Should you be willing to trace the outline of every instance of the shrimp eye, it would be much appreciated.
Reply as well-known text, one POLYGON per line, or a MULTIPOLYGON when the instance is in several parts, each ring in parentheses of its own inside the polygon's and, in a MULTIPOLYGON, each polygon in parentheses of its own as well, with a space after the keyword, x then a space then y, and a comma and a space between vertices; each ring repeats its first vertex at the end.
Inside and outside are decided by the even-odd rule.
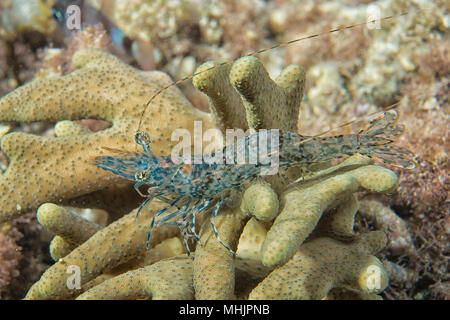
POLYGON ((143 170, 145 171, 140 171, 136 172, 135 177, 136 181, 140 182, 144 182, 148 180, 150 177, 150 171, 148 170, 143 170))
POLYGON ((135 142, 141 145, 148 145, 152 142, 151 141, 149 134, 145 132, 139 131, 135 133, 135 142))
POLYGON ((134 137, 136 143, 142 146, 143 149, 145 153, 148 153, 149 155, 153 155, 150 145, 151 141, 150 135, 148 133, 140 131, 137 131, 134 137))

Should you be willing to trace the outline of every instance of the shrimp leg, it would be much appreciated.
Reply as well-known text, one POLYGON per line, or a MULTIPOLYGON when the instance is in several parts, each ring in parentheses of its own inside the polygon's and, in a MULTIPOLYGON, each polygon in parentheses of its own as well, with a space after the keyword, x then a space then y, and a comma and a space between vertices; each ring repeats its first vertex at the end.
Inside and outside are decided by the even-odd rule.
POLYGON ((176 198, 169 206, 168 206, 162 209, 153 215, 152 221, 148 232, 146 244, 147 244, 147 250, 149 247, 149 243, 151 235, 151 233, 157 217, 158 217, 161 215, 169 209, 175 206, 183 197, 183 196, 176 198))
POLYGON ((139 188, 143 185, 144 185, 144 182, 139 182, 134 185, 134 188, 138 194, 142 197, 148 197, 152 195, 149 194, 145 194, 141 192, 139 188))
MULTIPOLYGON (((181 213, 183 214, 180 220, 175 221, 166 223, 166 225, 176 225, 181 231, 183 244, 187 253, 188 256, 190 256, 190 250, 188 244, 188 240, 193 238, 192 233, 188 225, 187 221, 185 221, 188 212, 190 212, 192 209, 188 211, 191 202, 193 198, 189 198, 188 202, 183 208, 176 212, 172 213, 161 219, 158 224, 161 224, 171 219, 181 213)), ((201 199, 199 199, 194 205, 193 207, 196 207, 201 201, 201 199)))
POLYGON ((142 203, 137 211, 135 218, 137 220, 142 210, 147 204, 149 202, 154 199, 154 198, 159 196, 163 194, 163 192, 160 193, 155 195, 148 194, 147 199, 142 203))
POLYGON ((211 202, 211 200, 206 200, 206 201, 193 211, 191 223, 191 232, 195 239, 200 242, 200 240, 198 236, 195 231, 195 221, 197 214, 204 210, 211 202))
POLYGON ((223 199, 219 201, 218 201, 214 208, 213 215, 212 213, 211 220, 211 224, 215 235, 217 239, 233 256, 235 255, 234 251, 233 251, 221 240, 216 227, 215 225, 215 221, 214 220, 218 213, 221 207, 225 200, 223 199))
MULTIPOLYGON (((157 226, 163 225, 164 224, 169 225, 173 225, 173 224, 177 225, 177 222, 173 222, 165 223, 165 222, 170 220, 175 217, 181 214, 185 214, 182 217, 182 221, 185 218, 187 210, 189 207, 192 201, 192 198, 189 198, 188 201, 181 209, 169 214, 158 221, 157 226)), ((200 200, 194 205, 195 207, 200 201, 200 200)))

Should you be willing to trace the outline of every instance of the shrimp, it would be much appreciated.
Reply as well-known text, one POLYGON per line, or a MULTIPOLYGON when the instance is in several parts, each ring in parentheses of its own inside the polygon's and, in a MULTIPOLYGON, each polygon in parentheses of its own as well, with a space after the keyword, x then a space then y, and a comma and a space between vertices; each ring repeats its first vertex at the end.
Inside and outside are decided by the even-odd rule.
MULTIPOLYGON (((394 108, 383 113, 367 123, 366 127, 356 134, 341 135, 329 137, 311 136, 304 136, 294 132, 281 132, 278 137, 269 136, 269 140, 276 139, 276 149, 260 154, 257 163, 251 161, 252 152, 261 140, 266 139, 268 135, 261 130, 244 137, 216 152, 245 154, 245 161, 241 163, 174 163, 170 157, 156 156, 152 153, 150 136, 143 132, 138 132, 135 137, 136 142, 142 147, 144 153, 129 153, 107 148, 105 149, 122 154, 118 156, 98 156, 94 163, 97 167, 136 182, 134 186, 139 194, 147 198, 138 209, 137 214, 156 196, 170 204, 153 215, 146 242, 148 247, 153 228, 163 225, 177 225, 182 232, 184 245, 189 255, 188 239, 200 240, 195 231, 195 222, 197 215, 203 212, 212 211, 211 224, 215 235, 220 243, 233 254, 235 253, 219 237, 214 220, 232 191, 239 191, 244 183, 261 176, 262 169, 268 169, 269 164, 267 160, 269 156, 279 158, 279 169, 297 166, 304 166, 324 161, 351 156, 357 153, 388 164, 412 169, 415 165, 412 152, 391 144, 403 131, 403 127, 397 124, 398 116, 394 108), (144 195, 139 188, 143 185, 151 186, 144 195), (177 207, 175 211, 164 215, 169 209, 177 207)), ((214 159, 215 152, 209 156, 214 159)))
MULTIPOLYGON (((304 136, 294 132, 282 132, 268 139, 276 148, 267 152, 260 153, 258 161, 252 161, 251 156, 260 141, 267 140, 267 132, 255 132, 209 155, 213 159, 219 152, 223 155, 233 153, 246 155, 244 161, 239 163, 195 162, 175 163, 170 157, 156 156, 152 153, 150 136, 141 130, 142 123, 146 110, 155 98, 169 88, 191 79, 199 73, 197 73, 174 82, 162 88, 152 95, 143 109, 134 139, 136 143, 142 147, 143 152, 132 153, 109 148, 105 149, 117 154, 116 156, 100 156, 95 158, 93 164, 99 168, 135 182, 134 188, 141 196, 146 198, 137 210, 136 217, 152 199, 159 198, 169 205, 154 214, 151 221, 147 238, 148 248, 153 228, 164 225, 177 225, 180 229, 186 251, 190 255, 188 243, 190 239, 200 241, 195 229, 196 217, 202 213, 212 211, 211 224, 215 235, 219 242, 234 256, 234 252, 220 239, 214 220, 223 205, 248 182, 260 177, 264 169, 270 169, 268 159, 276 157, 280 169, 298 166, 306 166, 311 164, 350 156, 358 153, 378 161, 405 168, 413 168, 415 164, 412 152, 393 145, 394 139, 402 133, 403 128, 397 124, 397 112, 393 109, 384 112, 372 120, 367 122, 366 127, 356 134, 340 135, 328 137, 316 136, 304 136), (144 194, 140 189, 143 185, 150 186, 144 194)), ((292 40, 248 54, 247 56, 259 54, 304 40, 318 37, 323 34, 332 33, 378 21, 390 19, 408 14, 405 12, 395 16, 389 16, 366 22, 337 28, 324 33, 315 34, 292 40)), ((193 155, 201 159, 204 155, 193 155)), ((220 66, 232 62, 223 62, 220 66)), ((200 72, 206 72, 211 69, 207 69, 200 72)))

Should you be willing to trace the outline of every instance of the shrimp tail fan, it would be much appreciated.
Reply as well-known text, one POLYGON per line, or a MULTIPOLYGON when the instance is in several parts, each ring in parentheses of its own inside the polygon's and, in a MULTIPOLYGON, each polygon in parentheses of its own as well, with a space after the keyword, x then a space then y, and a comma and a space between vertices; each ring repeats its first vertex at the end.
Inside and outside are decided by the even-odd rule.
POLYGON ((396 140, 404 131, 404 126, 397 124, 398 115, 395 109, 391 109, 382 113, 382 114, 369 121, 365 128, 361 130, 358 134, 359 149, 358 152, 375 160, 398 167, 411 169, 415 167, 416 163, 414 159, 414 154, 408 150, 393 144, 396 140))

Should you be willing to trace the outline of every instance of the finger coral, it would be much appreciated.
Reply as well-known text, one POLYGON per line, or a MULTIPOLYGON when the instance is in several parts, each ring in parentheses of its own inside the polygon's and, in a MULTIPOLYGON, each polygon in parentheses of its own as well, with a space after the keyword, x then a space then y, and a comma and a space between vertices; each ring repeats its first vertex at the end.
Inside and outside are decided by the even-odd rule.
MULTIPOLYGON (((275 80, 271 79, 261 62, 253 56, 248 56, 236 60, 232 65, 224 63, 224 61, 214 61, 206 62, 197 69, 193 78, 193 85, 209 97, 210 108, 225 128, 234 128, 255 130, 260 129, 279 129, 292 132, 297 132, 300 105, 303 95, 305 79, 304 69, 296 65, 288 65, 275 80), (245 114, 245 118, 238 115, 245 114), (277 108, 273 108, 275 104, 277 108)), ((298 171, 290 169, 285 173, 287 180, 280 175, 267 179, 277 192, 281 192, 288 181, 298 177, 298 171)))
POLYGON ((318 238, 303 244, 290 260, 284 265, 270 273, 250 294, 249 299, 323 299, 331 289, 339 287, 350 288, 365 294, 379 293, 388 285, 388 279, 380 261, 373 256, 385 246, 386 238, 383 232, 372 232, 361 236, 358 240, 349 244, 344 244, 330 238, 318 238))
MULTIPOLYGON (((200 245, 196 248, 194 260, 194 286, 196 299, 230 299, 233 297, 235 288, 235 271, 234 258, 231 253, 222 246, 216 238, 213 231, 210 223, 207 219, 201 227, 200 240, 200 245)), ((236 243, 244 223, 244 216, 241 215, 237 207, 236 210, 224 209, 216 219, 220 239, 230 246, 231 250, 236 250, 237 243, 236 243)))
POLYGON ((68 30, 67 1, 0 0, 0 96, 18 88, 0 101, 0 139, 9 155, 0 150, 0 220, 17 229, 20 237, 0 239, 0 296, 19 299, 51 263, 69 258, 71 266, 81 266, 81 289, 64 291, 70 275, 56 262, 28 294, 27 298, 141 299, 158 298, 239 298, 258 297, 256 288, 279 288, 280 297, 333 299, 449 299, 448 240, 450 221, 448 214, 448 96, 450 47, 448 4, 442 0, 422 1, 391 0, 342 2, 331 0, 278 1, 130 0, 97 0, 77 1, 83 17, 82 31, 68 30), (166 205, 156 200, 149 203, 141 218, 133 220, 133 211, 144 199, 132 188, 132 184, 89 165, 90 158, 107 153, 102 147, 137 151, 133 136, 144 108, 142 130, 151 133, 153 151, 166 155, 170 154, 170 134, 174 129, 200 119, 204 129, 251 129, 277 128, 312 136, 333 127, 338 134, 350 133, 337 124, 387 108, 395 102, 405 131, 396 143, 411 150, 416 155, 417 169, 389 168, 398 176, 398 190, 380 189, 384 197, 360 187, 353 174, 358 170, 388 177, 393 173, 379 168, 373 171, 372 160, 355 155, 336 166, 337 160, 294 168, 273 177, 266 176, 242 185, 242 190, 226 201, 215 221, 218 232, 214 231, 208 214, 198 215, 196 231, 201 240, 189 242, 192 260, 172 258, 185 252, 178 229, 171 229, 152 240, 150 250, 129 248, 118 232, 137 233, 139 242, 144 238, 153 211, 166 205), (390 278, 389 286, 381 294, 364 292, 355 281, 361 270, 351 269, 347 262, 357 265, 374 256, 375 250, 358 255, 357 247, 370 229, 386 231, 388 241, 385 249, 377 254, 390 278), (179 292, 166 286, 161 292, 154 282, 156 273, 165 284, 168 278, 158 266, 183 273, 179 283, 187 291, 179 292), (192 78, 196 89, 185 81, 178 82, 185 98, 172 86, 145 107, 152 95, 172 82, 164 73, 135 70, 131 65, 144 70, 158 69, 178 79, 192 78), (106 210, 103 222, 84 216, 79 207, 95 213, 97 208, 106 210), (333 253, 324 258, 319 254, 333 248, 350 253, 346 262, 333 253), (323 270, 309 268, 309 257, 326 266, 323 270), (327 265, 336 263, 337 277, 330 277, 327 265), (372 15, 383 19, 355 26, 372 15), (2 138, 2 124, 15 132, 2 138), (210 114, 193 109, 185 97, 201 110, 212 110, 210 114), (123 62, 93 47, 117 54, 123 62), (302 69, 292 63, 305 67, 308 78, 305 84, 302 69), (49 232, 55 234, 48 254, 49 232), (235 259, 221 242, 236 252, 235 259), (326 32, 345 25, 341 32, 326 32), (40 226, 33 216, 37 207, 40 226), (250 52, 259 52, 238 60, 236 59, 250 52), (81 65, 77 56, 88 57, 81 65), (313 39, 296 40, 314 34, 313 39), (291 267, 298 278, 290 277, 291 267), (114 258, 111 262, 101 249, 114 258), (212 59, 196 70, 198 64, 212 59), (305 288, 313 282, 314 290, 305 288), (280 247, 271 250, 270 243, 280 247))
MULTIPOLYGON (((196 247, 194 262, 194 286, 196 299, 230 299, 234 297, 236 277, 235 269, 236 267, 234 258, 229 251, 224 248, 215 235, 210 223, 207 219, 201 227, 200 240, 200 245, 196 247)), ((252 216, 265 221, 269 221, 273 219, 278 212, 278 198, 270 186, 260 183, 255 182, 248 187, 243 194, 239 207, 229 208, 223 209, 220 214, 216 219, 216 223, 218 226, 219 238, 228 245, 236 252, 236 248, 240 253, 240 257, 250 258, 244 252, 246 248, 237 248, 238 240, 240 245, 245 246, 239 239, 246 221, 252 216)), ((247 235, 247 239, 257 235, 249 230, 250 235, 247 235)), ((247 240, 247 247, 250 240, 247 240)))
MULTIPOLYGON (((38 282, 34 284, 27 295, 26 299, 62 299, 76 296, 80 294, 80 290, 70 290, 66 284, 68 275, 66 270, 70 266, 80 267, 81 283, 83 285, 104 273, 133 260, 135 264, 139 266, 140 260, 145 260, 147 255, 152 255, 151 250, 147 252, 146 243, 148 228, 152 214, 162 208, 164 204, 160 202, 156 202, 151 205, 151 210, 144 210, 137 221, 135 210, 97 232, 86 241, 58 261, 46 271, 38 282)), ((157 228, 152 237, 152 244, 155 245, 166 239, 178 234, 178 230, 173 227, 157 228)), ((42 211, 51 209, 57 213, 63 209, 56 206, 45 204, 42 211)), ((66 220, 73 223, 76 218, 71 216, 66 220)), ((73 238, 76 234, 75 230, 70 237, 73 238)))
POLYGON ((285 193, 283 197, 284 205, 268 233, 262 249, 262 261, 264 265, 272 266, 284 263, 297 251, 303 242, 315 228, 324 211, 333 207, 337 207, 334 217, 330 218, 332 222, 330 231, 335 235, 342 236, 352 236, 353 220, 358 206, 348 208, 345 202, 352 193, 364 190, 368 191, 383 192, 393 191, 397 185, 397 178, 392 171, 376 166, 363 166, 363 167, 308 183, 297 187, 291 191, 285 193))
POLYGON ((141 299, 166 300, 181 299, 185 300, 194 298, 194 290, 192 286, 192 261, 187 257, 176 257, 157 262, 151 265, 135 270, 130 271, 108 280, 107 280, 82 294, 76 299, 81 300, 141 299))
POLYGON ((296 65, 291 65, 285 68, 275 81, 270 78, 261 62, 256 57, 248 56, 239 59, 232 64, 224 64, 224 61, 213 61, 205 63, 196 70, 196 75, 193 79, 193 83, 196 88, 208 95, 211 102, 211 108, 218 116, 227 128, 234 127, 243 129, 250 128, 254 130, 275 128, 288 131, 297 131, 297 125, 299 114, 299 107, 303 94, 305 75, 303 69, 296 65), (245 111, 246 118, 239 116, 245 111), (277 108, 272 107, 276 104, 277 108))
MULTIPOLYGON (((38 211, 39 221, 57 235, 52 243, 52 253, 57 260, 28 291, 26 299, 109 298, 174 298, 227 299, 247 296, 251 289, 248 285, 236 284, 240 272, 253 274, 251 278, 262 280, 269 271, 282 273, 303 248, 316 257, 313 241, 320 247, 335 248, 354 256, 353 260, 346 261, 337 279, 328 279, 300 297, 322 298, 332 289, 347 281, 364 278, 363 269, 376 251, 367 249, 371 246, 380 247, 380 236, 359 240, 352 230, 357 203, 353 193, 360 191, 389 192, 396 188, 397 178, 390 170, 370 165, 371 161, 361 156, 355 156, 334 167, 327 164, 296 182, 300 171, 291 167, 289 175, 272 177, 243 185, 243 193, 231 198, 216 218, 218 238, 209 220, 201 216, 199 238, 192 260, 169 258, 179 254, 180 242, 162 244, 180 233, 176 227, 158 227, 152 235, 151 248, 147 253, 145 240, 153 213, 167 205, 159 200, 151 200, 137 219, 135 210, 104 227, 88 221, 67 209, 54 204, 43 204, 38 211), (265 237, 265 228, 255 227, 255 220, 248 225, 247 238, 238 244, 244 226, 252 216, 269 225, 276 219, 265 237), (80 288, 71 289, 67 286, 68 270, 73 265, 80 270, 80 288), (164 274, 159 286, 156 281, 164 269, 179 273, 180 288, 171 287, 169 274, 164 274), (237 260, 223 245, 238 253, 237 260), (352 243, 341 243, 341 238, 352 243)), ((28 187, 39 189, 34 193, 22 192, 22 199, 8 194, 1 198, 5 211, 1 219, 13 218, 20 212, 48 201, 58 202, 63 199, 72 201, 95 192, 118 192, 105 187, 122 181, 89 165, 89 156, 105 154, 102 146, 132 151, 135 147, 132 140, 148 95, 169 84, 167 77, 157 72, 142 72, 129 67, 110 55, 99 50, 83 49, 74 53, 73 62, 79 69, 66 76, 38 79, 18 89, 0 100, 0 109, 5 120, 25 121, 100 118, 112 122, 112 127, 98 132, 91 132, 72 122, 60 122, 55 129, 57 138, 45 138, 19 133, 8 134, 2 138, 2 147, 12 161, 0 182, 0 188, 5 188, 15 177, 14 183, 22 183, 27 178, 28 187), (24 109, 14 109, 19 104, 24 109)), ((253 130, 276 128, 296 132, 299 110, 304 84, 304 71, 296 66, 288 66, 274 82, 256 57, 244 57, 230 65, 219 62, 210 62, 200 67, 194 79, 194 85, 210 97, 212 114, 195 110, 176 89, 166 90, 150 104, 143 119, 141 129, 150 133, 153 152, 167 156, 173 144, 168 138, 174 129, 182 127, 193 131, 193 120, 203 120, 205 128, 235 128, 239 125, 253 130)), ((326 262, 341 264, 341 255, 328 254, 326 262)), ((311 273, 314 279, 322 279, 324 270, 318 269, 311 273)), ((270 284, 270 275, 256 290, 270 284)), ((285 297, 298 297, 287 292, 285 297)))
POLYGON ((56 261, 63 257, 82 243, 88 239, 102 227, 99 225, 84 218, 73 212, 71 212, 67 209, 50 203, 41 205, 37 213, 37 218, 40 224, 46 227, 50 231, 58 236, 53 239, 50 248, 50 253, 53 259, 56 261))
MULTIPOLYGON (((149 97, 149 93, 154 92, 171 81, 167 76, 159 72, 143 72, 128 66, 112 55, 96 49, 83 49, 76 52, 73 57, 73 62, 79 69, 65 76, 37 79, 19 88, 0 99, 0 121, 57 121, 61 120, 91 118, 103 119, 114 124, 111 128, 99 132, 56 137, 43 137, 22 133, 11 133, 1 139, 1 148, 11 160, 8 169, 0 178, 0 203, 2 210, 0 221, 10 219, 45 202, 60 202, 65 199, 72 198, 103 189, 118 181, 115 177, 91 165, 92 157, 105 153, 101 146, 133 151, 136 146, 133 139, 143 108, 149 97)), ((177 128, 183 128, 193 131, 193 120, 202 120, 204 128, 214 127, 215 120, 207 113, 195 109, 180 93, 176 88, 166 91, 155 100, 151 110, 147 112, 148 119, 144 119, 142 129, 150 133, 154 152, 158 154, 167 154, 173 144, 170 140, 172 131, 177 128)))

